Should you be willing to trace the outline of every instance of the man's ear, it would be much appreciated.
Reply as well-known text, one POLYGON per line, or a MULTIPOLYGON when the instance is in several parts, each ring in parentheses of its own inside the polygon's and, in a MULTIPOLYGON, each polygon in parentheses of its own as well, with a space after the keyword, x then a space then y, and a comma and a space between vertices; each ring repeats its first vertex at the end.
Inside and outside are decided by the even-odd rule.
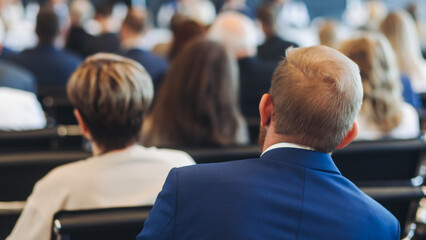
POLYGON ((259 106, 259 111, 261 120, 260 124, 262 125, 260 126, 269 126, 271 122, 273 113, 273 108, 271 96, 268 94, 264 94, 261 99, 259 106))
POLYGON ((75 108, 74 111, 73 111, 79 125, 83 136, 84 136, 89 140, 91 141, 92 140, 91 135, 88 128, 87 124, 84 121, 79 111, 75 108))
POLYGON ((356 122, 354 122, 352 128, 348 131, 343 139, 337 147, 337 149, 340 149, 344 147, 350 143, 354 140, 358 133, 358 127, 356 122))

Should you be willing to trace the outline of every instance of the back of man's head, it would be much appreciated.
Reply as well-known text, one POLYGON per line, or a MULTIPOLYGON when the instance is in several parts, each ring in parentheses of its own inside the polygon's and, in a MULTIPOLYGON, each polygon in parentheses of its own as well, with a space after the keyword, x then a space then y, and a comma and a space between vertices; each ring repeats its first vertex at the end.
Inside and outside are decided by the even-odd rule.
POLYGON ((270 93, 273 105, 273 116, 275 132, 295 139, 296 143, 310 147, 322 152, 333 152, 343 139, 348 131, 352 128, 354 120, 360 109, 362 103, 363 93, 361 79, 358 66, 348 58, 336 50, 323 46, 315 46, 306 48, 289 48, 286 53, 286 57, 275 71, 271 85, 270 93))
POLYGON ((219 42, 225 45, 232 54, 238 58, 243 57, 250 57, 256 55, 257 39, 257 32, 256 27, 253 21, 249 18, 239 13, 235 12, 226 12, 220 14, 215 21, 211 27, 208 33, 208 39, 219 42))
POLYGON ((113 11, 113 2, 109 0, 103 0, 95 2, 94 7, 95 5, 95 15, 99 18, 107 18, 111 16, 113 11))
POLYGON ((131 9, 130 9, 126 17, 123 21, 122 26, 125 27, 132 32, 136 34, 142 34, 145 30, 147 22, 147 12, 142 8, 133 8, 131 9))
MULTIPOLYGON (((265 3, 260 6, 257 10, 256 15, 257 18, 260 22, 262 24, 265 35, 272 35, 276 33, 276 25, 275 21, 276 17, 275 14, 276 10, 274 8, 274 4, 272 3, 265 3)), ((270 36, 265 36, 268 37, 270 36)))
POLYGON ((50 6, 46 6, 46 7, 41 8, 37 16, 36 27, 35 31, 39 39, 39 43, 46 44, 52 44, 59 33, 59 22, 58 17, 54 11, 50 6))

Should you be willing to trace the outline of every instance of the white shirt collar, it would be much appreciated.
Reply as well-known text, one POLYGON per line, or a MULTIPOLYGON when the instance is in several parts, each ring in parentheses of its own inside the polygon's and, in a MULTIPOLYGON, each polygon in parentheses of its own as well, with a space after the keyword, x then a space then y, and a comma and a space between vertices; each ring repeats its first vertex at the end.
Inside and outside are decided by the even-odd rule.
POLYGON ((291 148, 302 149, 312 151, 316 151, 313 148, 305 146, 292 143, 281 142, 272 145, 265 150, 261 155, 261 156, 268 151, 279 148, 291 148))

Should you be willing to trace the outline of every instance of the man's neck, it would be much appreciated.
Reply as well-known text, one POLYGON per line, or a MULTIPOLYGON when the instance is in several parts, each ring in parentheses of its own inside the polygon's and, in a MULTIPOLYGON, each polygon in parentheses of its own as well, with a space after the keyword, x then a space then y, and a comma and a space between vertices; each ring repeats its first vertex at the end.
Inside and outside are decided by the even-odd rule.
POLYGON ((128 36, 123 39, 121 43, 122 48, 127 49, 141 48, 142 34, 133 34, 135 35, 128 36))

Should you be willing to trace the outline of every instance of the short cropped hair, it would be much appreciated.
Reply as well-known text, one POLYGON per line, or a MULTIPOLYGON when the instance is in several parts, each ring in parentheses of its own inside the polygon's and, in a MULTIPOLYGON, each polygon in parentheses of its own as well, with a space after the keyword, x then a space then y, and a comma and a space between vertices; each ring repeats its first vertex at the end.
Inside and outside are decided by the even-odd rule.
POLYGON ((286 58, 280 63, 273 76, 270 93, 272 99, 276 133, 294 137, 296 142, 323 152, 333 152, 349 130, 350 130, 362 104, 363 92, 359 68, 354 62, 336 50, 325 46, 315 46, 306 48, 289 48, 286 52, 286 58))
POLYGON ((35 30, 38 37, 40 43, 52 44, 59 33, 59 21, 58 17, 54 11, 52 7, 48 6, 41 8, 37 16, 36 25, 36 26, 35 30))
POLYGON ((122 25, 128 27, 128 29, 135 33, 142 33, 145 31, 147 23, 147 12, 142 8, 131 8, 123 21, 122 25))
POLYGON ((138 140, 139 134, 144 116, 149 108, 153 97, 153 88, 151 78, 142 66, 136 62, 132 60, 112 54, 100 53, 87 58, 70 77, 67 87, 67 93, 70 100, 73 105, 80 113, 84 121, 87 125, 94 142, 103 150, 107 151, 124 148, 132 144, 138 140))
POLYGON ((218 15, 218 16, 213 24, 210 28, 208 34, 208 39, 219 42, 229 49, 229 51, 234 54, 238 53, 240 51, 246 51, 255 54, 257 47, 258 43, 257 38, 257 32, 255 24, 251 19, 244 15, 236 12, 225 12, 218 15))
POLYGON ((266 3, 266 4, 259 5, 261 6, 257 9, 256 15, 257 19, 264 25, 275 32, 276 28, 276 11, 274 8, 274 4, 270 3, 266 3))

